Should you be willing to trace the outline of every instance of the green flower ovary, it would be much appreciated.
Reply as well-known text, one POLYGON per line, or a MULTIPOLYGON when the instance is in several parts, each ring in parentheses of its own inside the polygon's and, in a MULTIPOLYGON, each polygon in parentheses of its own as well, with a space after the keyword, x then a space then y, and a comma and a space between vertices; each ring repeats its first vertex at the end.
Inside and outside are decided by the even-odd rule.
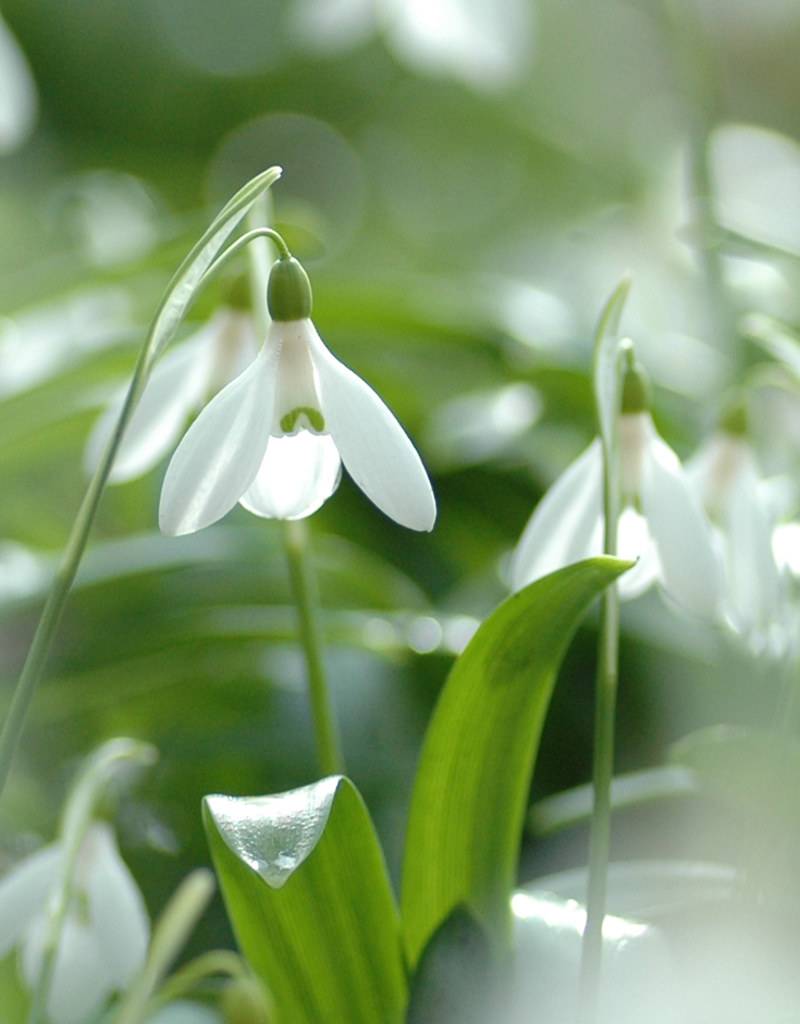
POLYGON ((280 421, 280 426, 282 431, 287 434, 291 434, 295 429, 297 422, 300 417, 305 417, 312 430, 318 433, 322 433, 325 428, 325 421, 323 416, 320 411, 312 407, 306 406, 301 406, 295 408, 283 416, 280 421))

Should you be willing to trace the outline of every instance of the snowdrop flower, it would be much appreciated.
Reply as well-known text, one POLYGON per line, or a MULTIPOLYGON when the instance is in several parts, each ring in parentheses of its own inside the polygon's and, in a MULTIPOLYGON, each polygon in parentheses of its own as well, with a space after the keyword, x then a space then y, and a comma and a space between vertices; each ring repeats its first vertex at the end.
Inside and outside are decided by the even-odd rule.
POLYGON ((310 318, 312 300, 309 281, 301 264, 286 252, 273 266, 268 285, 268 307, 272 319, 265 342, 255 360, 204 408, 175 451, 164 479, 159 515, 162 532, 173 535, 190 534, 219 520, 238 503, 256 515, 271 518, 296 519, 310 515, 330 497, 339 483, 342 462, 360 489, 390 518, 414 530, 431 530, 437 513, 430 482, 417 452, 392 413, 368 385, 336 359, 321 340, 310 318))
POLYGON ((748 640, 753 649, 780 649, 781 622, 785 607, 782 578, 773 553, 772 540, 774 521, 767 492, 758 471, 754 452, 747 438, 747 420, 744 406, 736 405, 724 415, 716 432, 687 464, 687 473, 715 528, 716 541, 726 572, 725 615, 732 627, 748 640))
MULTIPOLYGON (((646 380, 640 367, 634 362, 631 348, 623 380, 621 412, 618 429, 622 508, 618 532, 618 551, 621 557, 638 559, 637 564, 622 577, 618 585, 622 599, 635 598, 657 581, 678 604, 695 614, 712 619, 718 614, 721 596, 721 575, 709 524, 674 451, 658 436, 650 415, 646 380)), ((521 537, 512 559, 512 584, 515 590, 561 567, 602 552, 603 520, 603 476, 601 444, 598 437, 567 469, 538 504, 521 537)))
POLYGON ((20 146, 29 136, 34 126, 38 107, 37 90, 28 63, 17 42, 0 16, 0 154, 8 153, 20 146))
MULTIPOLYGON (((154 369, 140 402, 129 424, 115 458, 109 479, 113 484, 126 482, 147 473, 172 449, 191 414, 199 409, 207 398, 235 378, 252 359, 259 347, 250 315, 242 309, 225 306, 201 329, 169 350, 154 369)), ((85 465, 88 472, 93 472, 116 426, 127 390, 123 388, 115 393, 90 435, 85 452, 85 465)))
MULTIPOLYGON (((110 826, 97 822, 90 827, 79 854, 74 891, 62 931, 47 1008, 50 1024, 82 1024, 98 1011, 112 994, 125 988, 143 964, 149 940, 149 924, 141 893, 121 858, 110 826)), ((62 871, 64 850, 57 842, 34 853, 0 880, 0 959, 17 946, 20 950, 22 975, 28 987, 33 987, 39 977, 49 922, 49 899, 62 871)))

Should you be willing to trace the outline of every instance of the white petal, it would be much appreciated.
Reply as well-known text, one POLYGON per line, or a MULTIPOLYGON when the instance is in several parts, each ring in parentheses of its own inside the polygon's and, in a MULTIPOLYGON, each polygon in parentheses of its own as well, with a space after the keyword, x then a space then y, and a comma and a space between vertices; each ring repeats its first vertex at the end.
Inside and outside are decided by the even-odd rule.
POLYGON ((248 511, 267 518, 298 519, 311 515, 330 497, 338 485, 341 474, 341 462, 335 445, 330 435, 316 435, 303 430, 292 436, 270 437, 262 464, 254 481, 245 493, 240 502, 248 511))
MULTIPOLYGON (((156 366, 127 428, 115 459, 109 479, 111 483, 122 483, 146 473, 172 448, 191 412, 201 403, 207 387, 213 352, 214 335, 205 329, 198 335, 170 350, 156 366)), ((118 421, 127 389, 123 389, 112 401, 96 424, 88 439, 85 455, 85 466, 88 472, 94 472, 118 421)))
POLYGON ((265 451, 271 428, 275 391, 277 347, 265 345, 250 367, 226 387, 206 406, 183 439, 170 462, 162 488, 159 519, 163 533, 178 535, 194 532, 220 519, 236 504, 255 478, 265 451))
POLYGON ((31 131, 36 117, 38 104, 35 84, 26 60, 15 39, 1 18, 0 21, 0 153, 10 152, 24 141, 31 131))
POLYGON ((620 598, 625 601, 635 599, 647 591, 661 575, 661 568, 657 550, 651 535, 646 518, 629 506, 621 514, 618 525, 617 553, 620 558, 637 561, 635 565, 621 576, 617 585, 620 598))
POLYGON ((355 482, 380 510, 400 524, 412 529, 430 531, 436 519, 436 505, 428 475, 416 450, 396 419, 380 398, 365 382, 336 359, 324 345, 310 321, 306 321, 307 342, 317 375, 323 415, 345 467, 355 482))
POLYGON ((727 511, 727 559, 729 594, 733 607, 734 619, 739 629, 767 628, 780 618, 782 591, 780 575, 772 550, 772 518, 768 512, 754 467, 749 463, 741 471, 730 493, 727 511))
POLYGON ((590 555, 600 553, 602 540, 598 527, 602 518, 602 457, 600 441, 596 439, 565 471, 548 490, 536 507, 522 534, 512 559, 512 587, 516 590, 547 574, 590 555))
POLYGON ((142 896, 130 872, 120 856, 112 830, 105 824, 94 825, 85 841, 86 853, 86 868, 84 885, 88 901, 89 916, 105 971, 114 989, 123 989, 144 963, 149 940, 149 921, 142 896))
POLYGON ((43 911, 50 891, 58 876, 62 859, 60 846, 52 844, 34 853, 9 871, 0 882, 0 960, 19 942, 33 917, 43 911))
POLYGON ((676 602, 695 614, 714 619, 719 612, 721 601, 721 576, 719 562, 714 550, 711 528, 702 511, 699 500, 693 492, 677 457, 670 447, 654 431, 648 450, 642 482, 642 505, 660 558, 664 587, 676 602))
MULTIPOLYGON (((72 909, 67 915, 63 925, 47 1007, 49 1024, 84 1024, 102 1006, 113 990, 113 986, 102 964, 99 945, 90 925, 82 921, 79 913, 72 909)), ((44 941, 48 926, 47 917, 43 915, 35 920, 26 938, 22 959, 22 972, 28 986, 32 987, 36 984, 42 965, 44 941)))

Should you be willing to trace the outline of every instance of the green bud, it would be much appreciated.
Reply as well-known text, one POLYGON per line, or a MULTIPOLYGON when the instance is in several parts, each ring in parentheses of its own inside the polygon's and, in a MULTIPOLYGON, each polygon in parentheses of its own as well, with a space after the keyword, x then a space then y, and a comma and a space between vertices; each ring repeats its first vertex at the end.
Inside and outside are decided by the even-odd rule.
POLYGON ((722 413, 719 420, 719 430, 734 437, 745 437, 748 432, 748 415, 745 401, 741 398, 729 403, 722 413))
POLYGON ((273 1019, 270 1001, 263 987, 255 977, 244 976, 233 979, 225 988, 220 1001, 220 1006, 225 1024, 269 1024, 273 1019))
POLYGON ((301 263, 292 256, 280 258, 274 263, 270 273, 267 292, 267 302, 271 318, 276 321, 293 321, 310 317, 312 306, 312 294, 309 279, 301 263))
POLYGON ((624 350, 624 368, 622 382, 621 409, 622 414, 634 414, 648 411, 650 406, 650 387, 648 377, 643 367, 636 359, 633 345, 629 343, 624 350))

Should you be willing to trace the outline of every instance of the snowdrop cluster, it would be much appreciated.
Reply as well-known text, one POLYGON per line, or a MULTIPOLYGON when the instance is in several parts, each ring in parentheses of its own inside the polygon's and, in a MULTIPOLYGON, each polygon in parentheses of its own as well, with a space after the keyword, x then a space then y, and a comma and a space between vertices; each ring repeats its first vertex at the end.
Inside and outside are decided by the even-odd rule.
MULTIPOLYGON (((722 599, 722 571, 711 530, 699 500, 676 454, 657 433, 650 414, 647 382, 642 369, 633 359, 632 350, 623 378, 621 413, 618 421, 619 460, 622 508, 618 529, 618 553, 623 557, 637 559, 636 566, 622 577, 618 585, 622 599, 636 598, 657 582, 679 604, 695 614, 712 619, 719 615, 722 599)), ((515 551, 512 563, 512 585, 517 589, 562 566, 603 552, 603 474, 601 441, 598 437, 565 471, 534 510, 515 551)))
MULTIPOLYGON (((112 829, 105 823, 93 823, 83 841, 72 883, 72 896, 63 925, 47 1007, 48 1018, 54 1024, 82 1024, 100 1009, 114 993, 124 990, 144 963, 149 940, 149 921, 140 891, 120 855, 112 829)), ((34 989, 41 972, 50 919, 51 900, 63 873, 65 852, 62 843, 53 843, 25 859, 0 881, 0 960, 15 948, 19 950, 22 977, 30 989, 34 989)))

